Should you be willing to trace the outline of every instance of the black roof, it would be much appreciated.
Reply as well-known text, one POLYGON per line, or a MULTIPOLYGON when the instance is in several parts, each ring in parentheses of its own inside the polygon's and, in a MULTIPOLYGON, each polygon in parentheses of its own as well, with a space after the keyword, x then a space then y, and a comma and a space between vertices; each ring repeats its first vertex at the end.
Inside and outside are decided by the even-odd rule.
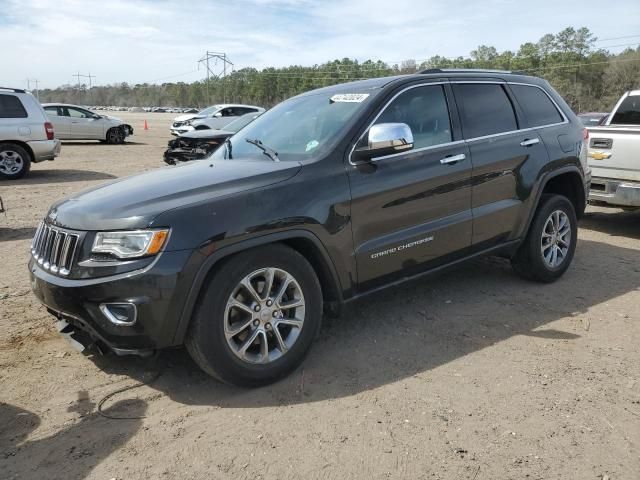
POLYGON ((362 80, 350 81, 317 89, 302 94, 299 96, 312 95, 320 93, 355 93, 353 92, 363 93, 374 90, 379 90, 392 83, 398 83, 401 81, 409 82, 421 79, 425 77, 448 79, 467 79, 472 80, 493 79, 517 81, 540 85, 545 81, 537 77, 527 75, 523 72, 515 71, 495 70, 473 69, 434 69, 425 70, 414 74, 390 76, 373 78, 362 80))

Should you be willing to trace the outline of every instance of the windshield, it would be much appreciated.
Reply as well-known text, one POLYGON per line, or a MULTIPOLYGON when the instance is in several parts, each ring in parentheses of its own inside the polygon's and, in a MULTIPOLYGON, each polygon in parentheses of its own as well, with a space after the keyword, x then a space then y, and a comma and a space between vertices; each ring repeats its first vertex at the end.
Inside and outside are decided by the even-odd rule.
POLYGON ((347 124, 370 99, 368 94, 334 94, 325 92, 292 98, 264 113, 231 138, 224 147, 217 150, 212 157, 216 159, 268 159, 263 150, 256 145, 256 140, 266 147, 276 152, 279 160, 285 161, 290 160, 299 161, 312 159, 331 148, 347 124))
POLYGON ((214 105, 204 109, 199 112, 198 111, 198 115, 208 115, 213 113, 219 109, 220 108, 218 105, 214 105))
POLYGON ((227 125, 223 127, 223 130, 235 133, 237 132, 256 118, 258 115, 254 113, 250 113, 252 114, 247 114, 240 117, 238 119, 231 122, 227 125))

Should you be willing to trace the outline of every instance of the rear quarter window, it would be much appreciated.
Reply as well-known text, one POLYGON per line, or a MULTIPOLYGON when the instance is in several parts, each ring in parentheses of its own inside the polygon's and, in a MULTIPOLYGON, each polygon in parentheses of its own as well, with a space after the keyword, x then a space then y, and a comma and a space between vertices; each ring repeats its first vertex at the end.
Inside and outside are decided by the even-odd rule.
POLYGON ((0 94, 0 118, 27 118, 28 116, 26 111, 22 103, 19 98, 13 95, 0 94))
POLYGON ((562 116, 547 94, 538 87, 532 86, 509 84, 510 87, 518 103, 523 110, 530 127, 536 127, 560 123, 564 120, 562 116))

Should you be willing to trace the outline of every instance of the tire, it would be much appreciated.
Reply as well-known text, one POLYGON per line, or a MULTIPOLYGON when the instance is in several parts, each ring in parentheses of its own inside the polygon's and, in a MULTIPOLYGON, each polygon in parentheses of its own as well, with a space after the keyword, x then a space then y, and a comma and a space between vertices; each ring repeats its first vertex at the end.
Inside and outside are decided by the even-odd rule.
POLYGON ((125 140, 125 136, 123 131, 122 131, 121 127, 111 127, 107 132, 105 139, 108 144, 123 144, 125 140))
POLYGON ((255 387, 271 383, 287 375, 302 363, 320 329, 322 314, 322 294, 320 284, 313 268, 303 256, 293 249, 280 244, 272 244, 246 251, 236 255, 223 263, 204 287, 200 297, 185 340, 186 347, 194 361, 208 374, 226 383, 244 387, 255 387), (292 278, 281 297, 279 291, 285 283, 286 274, 292 278), (258 297, 250 296, 247 284, 251 285, 258 297), (272 273, 271 289, 267 292, 268 277, 272 273), (275 300, 281 299, 269 305, 268 299, 275 300), (280 307, 299 304, 292 307, 280 307))
POLYGON ((13 180, 21 178, 29 172, 31 164, 31 155, 22 147, 18 145, 10 143, 0 144, 0 178, 9 180, 13 180))
POLYGON ((524 278, 544 283, 551 283, 561 277, 570 265, 573 258, 577 242, 577 220, 575 210, 572 203, 565 196, 552 194, 543 194, 527 236, 512 259, 512 264, 514 271, 524 278))

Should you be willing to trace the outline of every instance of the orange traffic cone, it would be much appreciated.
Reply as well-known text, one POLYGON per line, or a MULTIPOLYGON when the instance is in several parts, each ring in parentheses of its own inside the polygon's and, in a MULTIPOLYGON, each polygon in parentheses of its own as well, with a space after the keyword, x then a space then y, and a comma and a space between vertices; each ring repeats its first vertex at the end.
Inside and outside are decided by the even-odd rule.
POLYGON ((149 130, 146 118, 144 121, 144 128, 142 129, 146 130, 144 131, 149 130))

